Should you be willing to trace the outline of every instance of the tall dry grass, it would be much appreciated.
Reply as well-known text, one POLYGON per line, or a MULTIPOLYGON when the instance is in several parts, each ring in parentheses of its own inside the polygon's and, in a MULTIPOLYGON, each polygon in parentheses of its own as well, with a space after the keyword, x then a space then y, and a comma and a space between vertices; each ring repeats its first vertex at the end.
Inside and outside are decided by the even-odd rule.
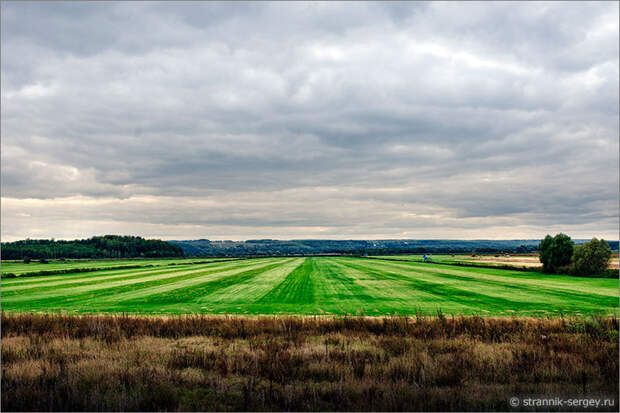
POLYGON ((201 316, 158 318, 151 317, 2 314, 2 409, 7 411, 24 410, 111 410, 115 411, 192 410, 373 410, 511 410, 508 401, 511 396, 540 395, 564 397, 606 397, 618 400, 618 318, 558 319, 502 319, 471 317, 447 318, 334 318, 306 317, 234 318, 201 316))

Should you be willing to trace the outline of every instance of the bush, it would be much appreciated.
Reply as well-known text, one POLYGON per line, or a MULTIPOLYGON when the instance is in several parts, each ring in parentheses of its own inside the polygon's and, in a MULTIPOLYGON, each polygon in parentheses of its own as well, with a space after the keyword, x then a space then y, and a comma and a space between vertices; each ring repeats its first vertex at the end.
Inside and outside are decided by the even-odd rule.
POLYGON ((539 255, 540 260, 543 265, 543 271, 550 273, 557 273, 561 270, 565 270, 571 263, 571 259, 573 255, 574 244, 570 237, 562 233, 561 233, 552 238, 549 234, 543 239, 539 245, 540 254, 539 255))
POLYGON ((31 258, 27 256, 25 257, 24 257, 23 261, 25 264, 29 264, 31 262, 31 258))
POLYGON ((604 239, 599 240, 594 237, 591 241, 579 246, 575 247, 572 259, 575 273, 579 275, 590 275, 603 273, 607 269, 612 253, 611 249, 608 244, 604 239))

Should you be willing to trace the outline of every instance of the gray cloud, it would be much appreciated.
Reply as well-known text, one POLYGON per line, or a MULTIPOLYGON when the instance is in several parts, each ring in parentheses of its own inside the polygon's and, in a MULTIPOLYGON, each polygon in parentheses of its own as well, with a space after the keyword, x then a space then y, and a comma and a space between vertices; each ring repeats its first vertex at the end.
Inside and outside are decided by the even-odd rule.
POLYGON ((45 236, 72 237, 112 231, 175 238, 333 237, 490 238, 537 237, 557 229, 581 236, 618 237, 618 3, 610 3, 291 3, 2 3, 2 8, 2 239, 45 236))

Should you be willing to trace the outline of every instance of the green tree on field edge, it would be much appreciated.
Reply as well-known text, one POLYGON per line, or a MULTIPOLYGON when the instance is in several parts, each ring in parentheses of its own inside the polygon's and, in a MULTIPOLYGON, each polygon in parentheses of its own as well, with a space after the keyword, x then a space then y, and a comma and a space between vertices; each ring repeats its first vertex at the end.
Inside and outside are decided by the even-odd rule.
POLYGON ((553 237, 548 235, 539 243, 539 258, 543 266, 543 272, 551 273, 568 272, 571 261, 573 255, 574 243, 568 235, 560 233, 553 237))
POLYGON ((592 240, 574 248, 574 253, 572 259, 575 273, 581 275, 599 274, 605 271, 608 267, 612 252, 610 246, 604 239, 598 240, 597 238, 593 238, 592 240))

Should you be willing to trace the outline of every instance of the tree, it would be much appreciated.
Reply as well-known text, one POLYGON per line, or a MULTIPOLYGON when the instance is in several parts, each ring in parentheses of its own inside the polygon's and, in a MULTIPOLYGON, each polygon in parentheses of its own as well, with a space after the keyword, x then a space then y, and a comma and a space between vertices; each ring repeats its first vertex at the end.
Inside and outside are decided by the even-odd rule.
POLYGON ((588 275, 599 274, 607 269, 612 253, 610 246, 604 239, 598 240, 597 238, 593 238, 590 242, 587 242, 580 246, 576 246, 574 252, 572 259, 575 272, 581 275, 588 275))
POLYGON ((548 271, 551 260, 551 245, 553 242, 553 238, 551 235, 547 234, 545 238, 540 242, 539 247, 539 259, 543 266, 543 270, 548 271))
POLYGON ((562 233, 561 233, 552 238, 549 234, 543 239, 539 245, 539 254, 540 260, 543 265, 543 272, 555 273, 560 272, 571 264, 571 259, 573 254, 574 244, 570 237, 562 233))

